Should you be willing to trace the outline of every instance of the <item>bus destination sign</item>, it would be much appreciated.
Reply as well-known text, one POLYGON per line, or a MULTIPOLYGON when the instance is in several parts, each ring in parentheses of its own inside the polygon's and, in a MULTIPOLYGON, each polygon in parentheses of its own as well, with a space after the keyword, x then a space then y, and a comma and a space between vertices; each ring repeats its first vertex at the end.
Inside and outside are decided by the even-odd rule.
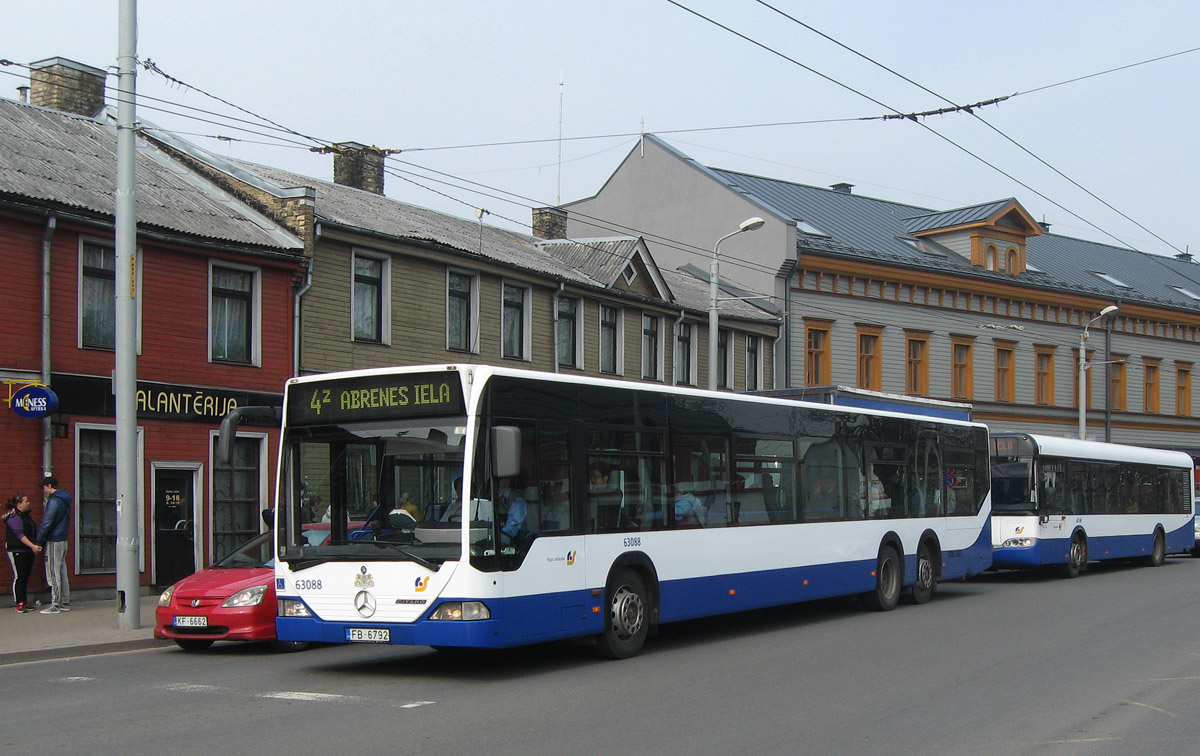
POLYGON ((287 401, 288 424, 329 424, 417 417, 457 415, 465 412, 459 375, 456 371, 405 375, 376 375, 294 384, 288 387, 287 401))

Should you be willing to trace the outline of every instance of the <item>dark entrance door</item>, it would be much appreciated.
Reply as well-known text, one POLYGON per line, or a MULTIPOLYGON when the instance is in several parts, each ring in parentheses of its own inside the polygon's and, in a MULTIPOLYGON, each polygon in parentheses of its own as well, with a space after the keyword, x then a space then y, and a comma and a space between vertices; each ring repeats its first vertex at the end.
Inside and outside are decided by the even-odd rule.
POLYGON ((195 572, 194 547, 194 518, 193 495, 194 472, 187 470, 160 470, 155 475, 155 585, 167 586, 195 572))

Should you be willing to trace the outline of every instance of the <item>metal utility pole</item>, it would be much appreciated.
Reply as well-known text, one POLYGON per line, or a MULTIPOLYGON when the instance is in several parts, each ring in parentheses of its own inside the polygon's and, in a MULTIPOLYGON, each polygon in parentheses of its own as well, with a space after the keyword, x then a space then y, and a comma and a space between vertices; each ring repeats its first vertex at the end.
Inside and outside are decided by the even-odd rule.
POLYGON ((139 530, 140 510, 137 481, 136 345, 137 293, 135 164, 136 160, 135 106, 136 84, 136 0, 120 0, 119 15, 118 69, 117 184, 115 194, 115 362, 113 374, 116 420, 116 499, 117 517, 116 568, 118 623, 119 629, 132 630, 140 628, 139 530))

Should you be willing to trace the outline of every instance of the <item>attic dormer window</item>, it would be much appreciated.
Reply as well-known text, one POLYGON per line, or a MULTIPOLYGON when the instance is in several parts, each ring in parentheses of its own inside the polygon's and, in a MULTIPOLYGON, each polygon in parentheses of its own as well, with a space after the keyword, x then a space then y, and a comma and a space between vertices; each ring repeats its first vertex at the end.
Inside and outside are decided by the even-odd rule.
POLYGON ((1095 271, 1088 271, 1093 275, 1110 284, 1123 288, 1133 288, 1128 284, 1120 280, 1109 274, 1095 271))
POLYGON ((627 285, 632 284, 637 277, 637 270, 634 265, 630 264, 624 270, 622 274, 625 282, 627 285))
POLYGON ((1191 299, 1200 301, 1200 295, 1190 290, 1180 286, 1172 285, 1169 287, 1191 299))
POLYGON ((831 238, 829 234, 806 221, 800 220, 796 220, 796 229, 808 236, 827 238, 831 238))

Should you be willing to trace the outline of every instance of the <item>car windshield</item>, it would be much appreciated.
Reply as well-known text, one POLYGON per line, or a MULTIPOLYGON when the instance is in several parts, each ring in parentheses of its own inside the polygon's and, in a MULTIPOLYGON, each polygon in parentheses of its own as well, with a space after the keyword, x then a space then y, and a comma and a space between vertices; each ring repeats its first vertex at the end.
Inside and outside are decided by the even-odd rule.
POLYGON ((466 417, 457 417, 348 424, 291 430, 285 443, 286 547, 289 561, 378 558, 424 561, 434 565, 461 555, 461 523, 455 515, 460 512, 466 417), (329 538, 318 545, 298 535, 312 528, 325 528, 329 538))
POLYGON ((993 458, 991 467, 992 497, 992 508, 994 512, 1027 512, 1035 510, 1036 506, 1032 499, 1030 481, 1031 460, 1027 458, 993 458))
POLYGON ((252 568, 273 566, 273 554, 271 534, 265 533, 254 536, 214 565, 215 568, 252 568))

